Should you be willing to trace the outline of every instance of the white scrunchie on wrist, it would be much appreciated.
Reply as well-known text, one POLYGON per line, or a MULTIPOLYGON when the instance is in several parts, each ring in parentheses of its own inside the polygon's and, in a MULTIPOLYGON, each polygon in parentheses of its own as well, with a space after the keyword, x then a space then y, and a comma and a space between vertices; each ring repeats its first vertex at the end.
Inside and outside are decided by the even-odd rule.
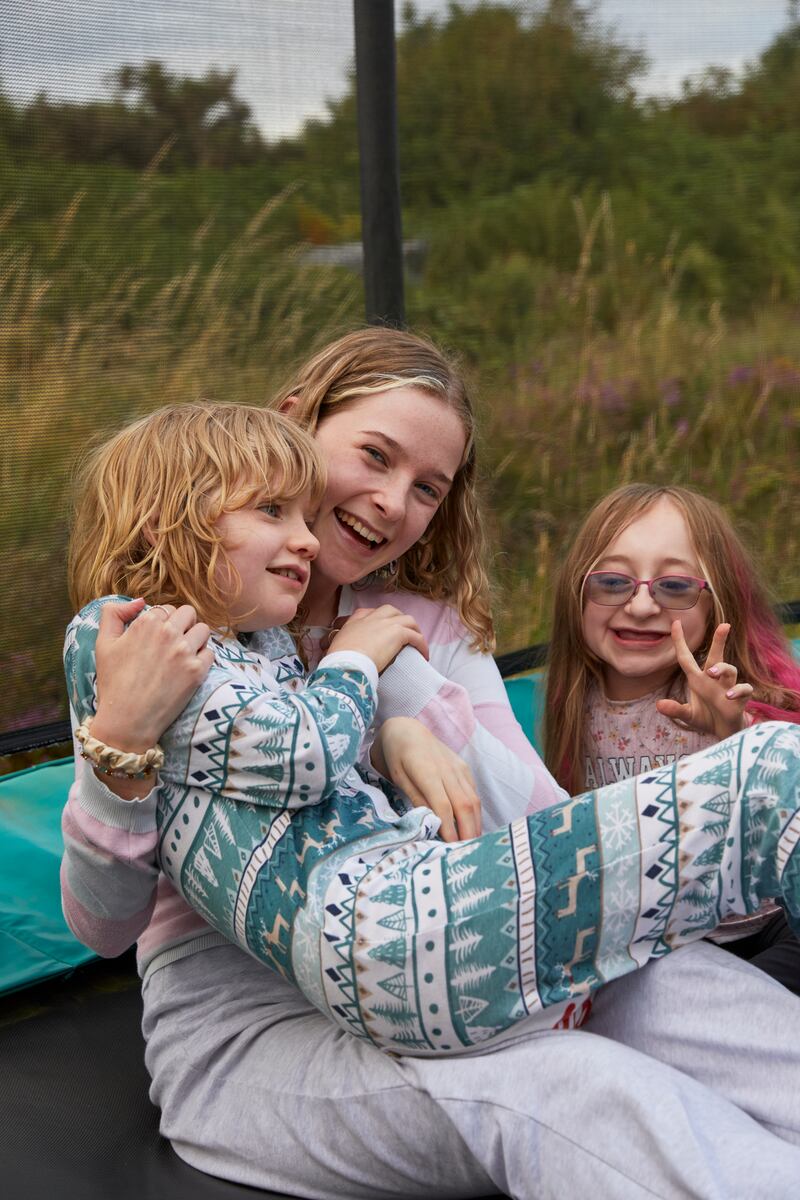
POLYGON ((95 768, 108 775, 132 779, 143 778, 162 768, 164 761, 164 753, 159 745, 150 748, 141 755, 112 748, 91 735, 91 728, 93 717, 89 717, 75 730, 75 736, 81 746, 81 757, 90 762, 95 768))

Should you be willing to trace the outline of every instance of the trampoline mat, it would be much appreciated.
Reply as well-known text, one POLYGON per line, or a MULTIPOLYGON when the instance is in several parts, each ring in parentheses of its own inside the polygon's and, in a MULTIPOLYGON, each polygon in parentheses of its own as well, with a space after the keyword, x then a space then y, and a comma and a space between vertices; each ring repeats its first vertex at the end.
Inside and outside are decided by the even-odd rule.
POLYGON ((142 1034, 140 984, 131 955, 120 961, 89 964, 70 976, 0 1000, 0 1193, 8 1200, 179 1200, 246 1200, 260 1197, 287 1200, 285 1195, 249 1188, 204 1175, 184 1163, 158 1131, 158 1111, 149 1101, 142 1034))
POLYGON ((184 1163, 158 1131, 158 1111, 149 1101, 141 1022, 140 985, 132 952, 120 960, 92 962, 70 975, 0 999, 0 1194, 6 1200, 240 1200, 291 1200, 285 1193, 267 1192, 204 1175, 184 1163))

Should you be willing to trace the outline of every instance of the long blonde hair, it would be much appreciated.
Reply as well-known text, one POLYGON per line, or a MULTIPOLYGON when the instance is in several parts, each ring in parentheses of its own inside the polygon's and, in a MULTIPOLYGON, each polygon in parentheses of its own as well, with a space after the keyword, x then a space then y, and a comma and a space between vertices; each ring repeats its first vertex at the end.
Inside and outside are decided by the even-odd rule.
POLYGON ((242 582, 225 551, 216 523, 223 512, 237 510, 262 495, 266 501, 288 500, 307 492, 316 503, 324 492, 326 470, 312 438, 288 418, 267 409, 236 404, 189 403, 164 407, 122 429, 86 457, 76 477, 76 499, 69 550, 68 573, 71 600, 77 610, 91 600, 113 592, 143 598, 149 603, 193 604, 202 620, 219 629, 231 630, 231 610, 242 582))
MULTIPOLYGON (((583 585, 587 574, 624 529, 662 498, 671 501, 683 515, 702 570, 712 589, 713 605, 704 639, 695 656, 702 662, 706 657, 716 624, 724 620, 731 625, 724 656, 755 689, 750 708, 759 716, 796 721, 800 712, 800 675, 752 560, 721 506, 684 487, 631 484, 612 491, 589 512, 567 553, 555 588, 553 628, 548 659, 545 735, 545 760, 552 773, 573 795, 585 786, 582 764, 587 695, 593 682, 602 683, 602 663, 585 644, 582 629, 583 585)), ((675 681, 681 676, 676 663, 675 681)))
POLYGON ((340 405, 392 389, 413 386, 445 402, 460 417, 466 436, 464 456, 450 491, 436 512, 425 534, 399 561, 396 587, 452 604, 480 650, 491 651, 495 647, 486 561, 486 540, 478 495, 474 412, 465 381, 454 363, 425 338, 403 331, 374 326, 350 333, 328 345, 302 366, 275 399, 277 407, 292 399, 291 418, 312 433, 340 405))

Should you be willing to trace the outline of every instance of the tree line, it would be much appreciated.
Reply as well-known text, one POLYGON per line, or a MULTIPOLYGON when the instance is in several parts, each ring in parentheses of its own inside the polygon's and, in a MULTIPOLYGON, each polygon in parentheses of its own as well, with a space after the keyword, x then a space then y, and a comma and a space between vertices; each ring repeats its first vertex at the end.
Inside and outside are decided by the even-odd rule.
POLYGON ((212 69, 200 78, 183 77, 167 70, 161 62, 152 61, 140 66, 122 65, 108 75, 110 98, 83 103, 53 100, 42 93, 28 104, 18 105, 0 91, 0 148, 10 155, 122 166, 140 170, 160 159, 165 170, 198 167, 226 167, 251 164, 264 157, 266 147, 248 104, 236 94, 236 72, 212 69))
MULTIPOLYGON (((756 61, 739 74, 711 66, 700 79, 685 82, 682 96, 669 102, 641 101, 635 87, 648 62, 598 23, 593 6, 578 0, 548 0, 530 13, 511 4, 450 5, 445 17, 420 17, 413 3, 405 3, 397 45, 398 105, 404 179, 410 203, 435 206, 465 195, 497 194, 520 183, 554 173, 611 184, 630 179, 681 138, 760 139, 795 135, 800 114, 800 20, 797 0, 788 2, 786 27, 756 61)), ((7 154, 143 168, 160 155, 164 171, 188 167, 225 167, 262 162, 299 166, 318 175, 345 172, 357 162, 355 82, 352 72, 344 96, 329 103, 326 118, 308 121, 298 136, 270 144, 254 122, 250 107, 236 92, 236 72, 212 69, 198 79, 178 75, 154 60, 141 66, 122 65, 108 75, 109 98, 82 103, 49 99, 44 93, 28 104, 17 104, 0 89, 0 146, 7 154)))
MULTIPOLYGON (((793 301, 800 295, 800 138, 800 4, 788 3, 786 27, 748 67, 736 74, 712 66, 671 100, 643 99, 636 90, 648 61, 598 22, 595 7, 580 0, 544 0, 536 9, 507 4, 451 5, 442 17, 422 16, 411 2, 404 6, 397 43, 397 94, 405 230, 431 246, 424 280, 434 308, 449 293, 463 295, 466 282, 483 308, 512 314, 508 337, 553 272, 571 271, 592 228, 591 213, 607 201, 621 237, 635 246, 637 263, 674 263, 676 286, 684 297, 739 310, 766 296, 793 301)), ((69 164, 60 174, 64 186, 85 191, 101 206, 106 190, 127 186, 111 169, 159 180, 161 201, 151 208, 150 242, 162 237, 172 262, 181 231, 189 239, 212 218, 218 239, 250 219, 267 197, 288 191, 292 197, 272 221, 286 238, 323 244, 358 238, 360 210, 355 80, 351 73, 344 93, 296 135, 270 144, 255 124, 250 107, 238 94, 235 72, 214 70, 190 79, 153 62, 114 70, 108 99, 84 103, 57 101, 41 95, 28 104, 16 103, 0 90, 0 155, 15 162, 22 200, 40 184, 23 182, 27 167, 37 175, 53 161, 69 164)), ((613 271, 598 311, 615 313, 613 271)), ((38 237, 34 211, 23 204, 18 217, 38 237)))

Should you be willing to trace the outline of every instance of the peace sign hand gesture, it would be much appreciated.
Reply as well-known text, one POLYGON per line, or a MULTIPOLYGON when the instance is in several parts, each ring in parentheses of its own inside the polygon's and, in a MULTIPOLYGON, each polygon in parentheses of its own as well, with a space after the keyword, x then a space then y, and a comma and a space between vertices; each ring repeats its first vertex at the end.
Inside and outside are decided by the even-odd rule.
POLYGON ((656 701, 657 710, 681 727, 699 732, 712 734, 721 741, 747 727, 745 707, 754 690, 750 684, 737 682, 737 668, 723 661, 723 653, 730 627, 727 623, 720 624, 715 631, 704 666, 700 667, 686 643, 680 620, 675 620, 670 628, 678 662, 684 673, 687 685, 687 699, 685 704, 671 698, 656 701))

